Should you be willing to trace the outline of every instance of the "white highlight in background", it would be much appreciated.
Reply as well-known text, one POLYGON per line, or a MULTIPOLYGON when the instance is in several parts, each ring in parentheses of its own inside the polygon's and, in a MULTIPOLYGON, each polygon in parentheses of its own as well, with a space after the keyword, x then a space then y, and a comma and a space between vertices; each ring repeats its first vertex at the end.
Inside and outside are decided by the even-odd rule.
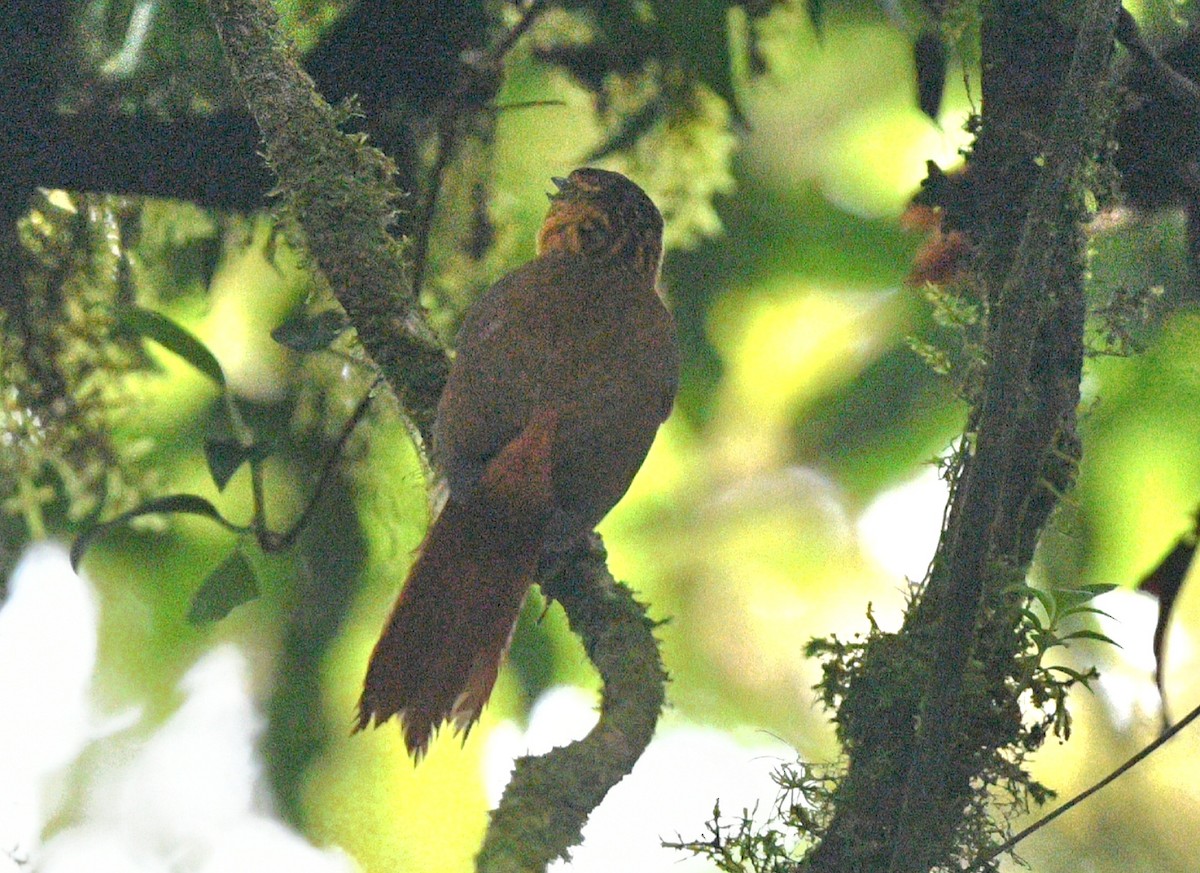
POLYGON ((71 569, 66 548, 56 543, 41 543, 28 549, 16 566, 0 616, 0 849, 22 860, 33 855, 40 843, 43 823, 57 813, 62 801, 61 775, 89 742, 93 719, 88 693, 96 662, 98 610, 90 586, 71 569))
MULTIPOLYGON (((555 861, 548 869, 557 873, 605 873, 618 869, 646 873, 705 873, 714 869, 708 861, 662 846, 662 840, 683 841, 706 838, 705 823, 711 820, 715 801, 719 800, 726 823, 738 822, 743 812, 757 810, 756 819, 761 821, 772 811, 779 791, 770 774, 783 762, 795 762, 796 750, 762 732, 747 744, 720 730, 682 723, 668 716, 632 773, 614 787, 584 825, 582 845, 572 849, 570 862, 555 861)), ((498 726, 490 735, 484 763, 489 802, 494 805, 509 778, 515 756, 542 753, 584 736, 597 721, 595 696, 572 687, 558 687, 543 693, 531 711, 528 730, 522 733, 513 722, 498 726)))
POLYGON ((878 496, 864 511, 858 521, 858 534, 864 550, 890 574, 916 582, 923 580, 936 549, 943 516, 949 496, 948 486, 934 465, 929 463, 917 477, 878 496))
POLYGON ((23 872, 58 873, 353 873, 357 865, 339 850, 318 849, 274 815, 256 747, 264 720, 248 688, 245 657, 234 645, 223 645, 205 654, 180 682, 185 702, 148 738, 129 732, 97 739, 114 731, 113 719, 106 727, 95 716, 90 687, 96 663, 98 611, 90 585, 71 570, 65 547, 46 543, 32 548, 19 563, 0 614, 0 797, 0 847, 23 872), (56 786, 74 783, 79 808, 63 808, 63 796, 56 786), (78 764, 80 753, 89 746, 86 770, 78 764), (44 832, 52 820, 57 831, 44 832))

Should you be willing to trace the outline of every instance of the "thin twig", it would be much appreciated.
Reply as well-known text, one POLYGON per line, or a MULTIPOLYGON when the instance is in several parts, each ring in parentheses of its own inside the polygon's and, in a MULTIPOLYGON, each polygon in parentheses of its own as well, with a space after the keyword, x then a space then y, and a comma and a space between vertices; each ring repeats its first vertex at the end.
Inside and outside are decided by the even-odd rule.
POLYGON ((1011 849, 1032 834, 1047 825, 1111 783, 1135 766, 1180 732, 1200 716, 1200 706, 1197 706, 1180 721, 1165 731, 1161 735, 1106 776, 1053 811, 1027 827, 987 854, 976 859, 963 873, 972 873, 983 869, 984 865, 1011 849))
POLYGON ((488 53, 493 63, 497 63, 506 56, 518 40, 532 25, 548 5, 548 0, 533 0, 526 7, 521 19, 504 35, 488 53))
MULTIPOLYGON (((527 32, 548 4, 546 0, 533 0, 526 8, 518 22, 484 52, 464 55, 459 81, 451 98, 439 114, 437 129, 438 144, 436 157, 430 171, 415 240, 412 279, 414 291, 418 298, 422 292, 434 219, 446 171, 457 153, 462 131, 459 117, 464 111, 479 108, 475 105, 479 94, 481 77, 488 80, 487 90, 494 94, 498 89, 501 65, 505 57, 523 34, 527 32)), ((529 101, 528 105, 536 105, 544 101, 529 101)))
POLYGON ((286 550, 294 543, 300 532, 304 529, 321 497, 326 491, 335 470, 342 457, 344 448, 349 438, 363 418, 378 388, 384 381, 382 376, 377 376, 368 390, 360 400, 344 425, 330 453, 326 459, 312 495, 293 525, 286 531, 277 534, 265 529, 265 519, 258 537, 260 545, 264 552, 276 552, 286 550))
POLYGON ((454 111, 447 111, 439 117, 437 154, 430 172, 414 244, 412 278, 414 292, 419 299, 422 293, 434 218, 445 172, 457 148, 459 126, 454 111))

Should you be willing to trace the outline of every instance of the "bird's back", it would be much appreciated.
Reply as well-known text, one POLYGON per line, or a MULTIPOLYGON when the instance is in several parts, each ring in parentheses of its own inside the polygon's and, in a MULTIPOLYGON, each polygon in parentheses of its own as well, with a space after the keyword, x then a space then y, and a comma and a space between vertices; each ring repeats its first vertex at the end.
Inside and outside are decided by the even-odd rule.
POLYGON ((539 257, 502 279, 473 307, 458 336, 458 354, 441 401, 435 432, 435 458, 450 482, 452 494, 469 494, 489 459, 516 437, 539 409, 554 409, 559 425, 553 452, 552 478, 559 507, 583 533, 596 524, 626 490, 671 406, 678 365, 672 321, 654 290, 653 278, 606 259, 556 252, 539 257))

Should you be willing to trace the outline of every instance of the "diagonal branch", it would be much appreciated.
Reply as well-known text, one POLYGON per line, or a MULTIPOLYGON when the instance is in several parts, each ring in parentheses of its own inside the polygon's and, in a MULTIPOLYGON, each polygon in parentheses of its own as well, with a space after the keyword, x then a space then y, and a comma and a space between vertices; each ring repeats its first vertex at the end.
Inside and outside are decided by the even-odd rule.
POLYGON ((400 247, 389 232, 399 195, 392 182, 392 161, 358 137, 339 132, 337 113, 317 94, 280 29, 276 13, 267 0, 212 0, 209 9, 245 100, 264 138, 265 158, 277 177, 279 193, 305 233, 308 249, 359 334, 360 341, 398 397, 417 429, 427 438, 448 366, 446 355, 426 321, 410 285, 400 247))
POLYGON ((1081 229, 1083 176, 1111 121, 1097 98, 1105 93, 1119 0, 1088 0, 1077 7, 1077 19, 1065 21, 1059 4, 1021 0, 988 0, 981 8, 983 111, 980 132, 966 168, 962 196, 944 205, 949 225, 967 232, 977 253, 971 275, 985 314, 982 341, 986 365, 975 388, 942 535, 927 583, 909 610, 899 634, 880 634, 870 641, 838 707, 838 733, 847 751, 848 769, 835 790, 833 816, 806 868, 825 873, 921 873, 972 859, 995 829, 985 816, 982 784, 1022 785, 1019 759, 1028 746, 1016 695, 1020 686, 1022 583, 1044 526, 1061 495, 1072 485, 1080 450, 1075 427, 1083 353, 1085 245, 1081 229))

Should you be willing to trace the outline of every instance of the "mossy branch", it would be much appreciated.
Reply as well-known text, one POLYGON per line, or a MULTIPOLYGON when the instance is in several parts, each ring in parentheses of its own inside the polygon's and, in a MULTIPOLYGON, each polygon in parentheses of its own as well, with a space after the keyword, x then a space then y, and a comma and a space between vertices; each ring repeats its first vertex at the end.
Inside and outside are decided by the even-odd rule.
POLYGON ((541 870, 581 841, 581 830, 591 812, 613 786, 629 773, 651 740, 665 697, 666 676, 653 632, 654 625, 628 589, 608 574, 603 548, 595 548, 571 560, 564 570, 542 582, 543 593, 564 605, 572 630, 583 638, 587 654, 602 675, 604 690, 599 721, 586 738, 538 757, 519 758, 511 780, 492 818, 477 864, 478 873, 531 873, 541 870))
MULTIPOLYGON (((1065 445, 1075 446, 1074 423, 1083 347, 1082 239, 1077 231, 1081 199, 1077 192, 1089 155, 1088 146, 1096 141, 1096 95, 1103 92, 1107 80, 1119 0, 1092 0, 1085 4, 1072 58, 1040 157, 1041 169, 1032 188, 1010 271, 993 293, 987 346, 988 366, 975 423, 975 452, 964 464, 944 540, 931 578, 941 580, 939 624, 921 717, 893 840, 889 873, 919 873, 944 856, 953 831, 946 814, 969 784, 970 776, 948 761, 960 747, 965 727, 961 693, 976 646, 982 600, 1025 572, 1058 490, 1045 487, 1047 478, 1073 480, 1073 473, 1051 477, 1047 467, 1065 445)), ((988 15, 1008 11, 1005 3, 996 3, 988 15)), ((1018 621, 1016 613, 998 616, 1005 623, 1018 621)))
POLYGON ((834 795, 834 815, 820 845, 806 858, 808 869, 831 873, 920 873, 969 861, 1004 826, 985 821, 986 785, 1002 781, 1031 786, 1016 762, 1037 743, 1024 731, 1019 704, 1022 596, 1019 592, 1041 532, 1060 495, 1070 489, 1080 453, 1075 427, 1083 353, 1084 296, 1083 179, 1111 120, 1097 98, 1105 93, 1119 0, 1086 0, 1070 22, 1055 2, 993 0, 981 4, 983 113, 980 132, 966 169, 962 204, 945 204, 948 225, 967 232, 978 253, 971 271, 986 312, 982 351, 986 364, 966 426, 943 534, 925 587, 910 609, 899 635, 877 634, 845 692, 836 721, 850 764, 834 795))
POLYGON ((308 249, 356 329, 362 343, 421 434, 427 439, 448 367, 447 356, 426 321, 411 288, 400 244, 389 233, 400 194, 391 181, 395 169, 390 159, 358 137, 338 130, 339 114, 316 93, 311 80, 301 68, 268 0, 212 0, 209 7, 223 46, 248 107, 263 136, 266 161, 276 175, 279 194, 305 234, 308 249))

